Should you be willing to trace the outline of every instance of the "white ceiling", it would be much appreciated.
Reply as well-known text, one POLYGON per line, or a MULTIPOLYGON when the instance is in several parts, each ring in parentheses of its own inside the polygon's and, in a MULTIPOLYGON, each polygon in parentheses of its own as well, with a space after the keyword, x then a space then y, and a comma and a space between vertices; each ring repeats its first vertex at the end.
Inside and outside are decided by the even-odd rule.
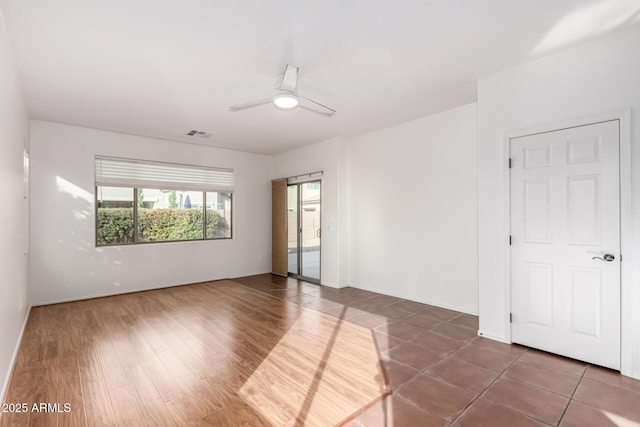
POLYGON ((307 0, 180 0, 0 0, 0 4, 17 61, 31 118, 261 153, 276 153, 337 136, 353 136, 475 101, 477 78, 585 41, 640 24, 640 0, 307 0), (327 118, 304 110, 278 111, 271 104, 232 114, 228 106, 271 96, 278 76, 287 63, 300 66, 299 93, 337 110, 335 117, 327 118), (193 128, 213 133, 208 140, 184 135, 193 128))

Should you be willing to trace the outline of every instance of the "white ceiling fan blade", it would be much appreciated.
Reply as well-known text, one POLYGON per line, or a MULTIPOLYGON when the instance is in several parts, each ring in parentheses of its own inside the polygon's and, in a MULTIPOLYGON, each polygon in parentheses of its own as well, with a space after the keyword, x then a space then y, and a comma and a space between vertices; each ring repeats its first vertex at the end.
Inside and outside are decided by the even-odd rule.
POLYGON ((299 68, 291 65, 287 65, 284 72, 282 81, 279 89, 282 90, 291 92, 296 94, 297 86, 297 81, 299 68))
POLYGON ((266 98, 257 101, 247 102, 249 103, 240 104, 229 107, 229 110, 233 112, 241 111, 247 109, 263 105, 268 104, 273 102, 273 98, 266 98))
POLYGON ((300 96, 299 97, 300 102, 299 107, 313 112, 324 116, 329 117, 333 116, 336 112, 336 111, 317 102, 307 98, 300 96))

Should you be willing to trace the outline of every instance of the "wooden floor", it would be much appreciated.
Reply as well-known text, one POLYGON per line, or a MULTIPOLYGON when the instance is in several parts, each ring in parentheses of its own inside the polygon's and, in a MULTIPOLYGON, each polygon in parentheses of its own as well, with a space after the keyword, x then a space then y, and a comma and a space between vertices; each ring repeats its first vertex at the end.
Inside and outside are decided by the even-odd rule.
POLYGON ((389 393, 371 332, 366 328, 249 288, 232 281, 219 281, 207 283, 35 308, 31 312, 5 403, 27 403, 27 413, 5 413, 0 416, 0 425, 118 426, 275 425, 280 426, 307 425, 328 426, 341 424, 389 393), (60 412, 34 411, 33 403, 57 404, 46 409, 60 412), (64 403, 69 404, 72 411, 65 413, 64 403))

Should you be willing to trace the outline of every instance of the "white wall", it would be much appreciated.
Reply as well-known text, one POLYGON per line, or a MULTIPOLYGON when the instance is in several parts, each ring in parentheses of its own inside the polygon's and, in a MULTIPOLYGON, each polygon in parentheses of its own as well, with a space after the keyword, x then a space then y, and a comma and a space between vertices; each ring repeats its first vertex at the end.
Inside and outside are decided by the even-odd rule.
POLYGON ((5 29, 4 22, 0 14, 0 191, 3 206, 0 210, 0 223, 2 227, 2 236, 0 240, 0 335, 0 401, 2 403, 22 329, 29 309, 27 278, 28 255, 24 253, 26 246, 25 232, 28 226, 28 219, 24 208, 23 175, 23 152, 28 134, 28 124, 27 115, 15 69, 12 53, 5 29))
POLYGON ((339 243, 340 227, 346 227, 346 220, 339 220, 339 194, 343 194, 339 187, 340 167, 344 167, 344 163, 339 163, 338 159, 340 152, 344 152, 344 142, 335 138, 274 156, 274 179, 283 178, 319 171, 323 171, 321 191, 321 284, 333 287, 341 287, 347 285, 347 275, 340 261, 344 256, 345 246, 339 243))
POLYGON ((272 171, 272 157, 135 136, 33 120, 31 124, 32 177, 31 192, 31 275, 32 301, 34 305, 231 277, 270 272, 270 182, 272 171), (94 155, 102 155, 231 168, 235 170, 236 181, 233 210, 233 240, 165 243, 95 248, 94 172, 94 155))
MULTIPOLYGON (((640 264, 640 174, 636 173, 640 168, 639 132, 640 124, 640 28, 566 51, 479 80, 478 114, 479 118, 478 138, 479 188, 479 254, 479 287, 480 329, 485 335, 506 341, 510 340, 507 270, 507 252, 508 220, 505 207, 507 182, 506 183, 505 134, 516 130, 632 107, 632 145, 633 195, 631 215, 633 219, 633 253, 625 253, 625 261, 633 262, 633 277, 637 278, 640 264)), ((640 293, 635 278, 626 283, 630 290, 623 298, 623 330, 630 331, 628 338, 634 342, 635 350, 623 346, 623 368, 625 358, 632 360, 632 371, 626 373, 640 378, 640 293), (631 312, 624 307, 632 307, 631 312)))
POLYGON ((476 104, 474 103, 407 123, 356 137, 348 143, 349 227, 350 281, 352 286, 470 313, 477 313, 477 187, 476 104), (446 279, 446 288, 440 283, 446 279))

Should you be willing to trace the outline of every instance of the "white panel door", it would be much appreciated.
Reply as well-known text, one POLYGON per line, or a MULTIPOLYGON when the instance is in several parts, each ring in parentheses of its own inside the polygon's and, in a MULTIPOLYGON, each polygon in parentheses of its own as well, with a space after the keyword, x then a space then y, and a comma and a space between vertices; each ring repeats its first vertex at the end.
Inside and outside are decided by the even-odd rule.
POLYGON ((512 341, 518 343, 615 369, 620 369, 620 205, 619 182, 619 124, 617 120, 511 139, 511 245, 512 341))

